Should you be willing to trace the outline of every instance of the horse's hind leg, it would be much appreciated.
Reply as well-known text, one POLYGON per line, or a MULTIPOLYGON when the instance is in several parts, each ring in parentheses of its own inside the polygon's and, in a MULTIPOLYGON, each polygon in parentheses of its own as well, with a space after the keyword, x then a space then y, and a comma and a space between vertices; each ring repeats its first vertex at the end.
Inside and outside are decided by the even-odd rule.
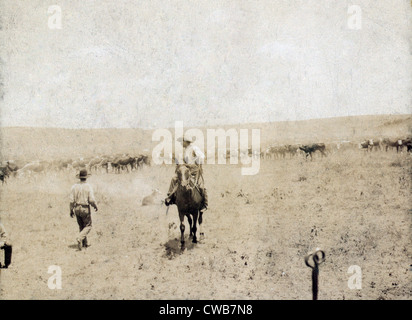
POLYGON ((184 215, 180 213, 179 214, 180 223, 181 239, 181 248, 183 251, 185 242, 184 237, 185 226, 184 223, 184 215))

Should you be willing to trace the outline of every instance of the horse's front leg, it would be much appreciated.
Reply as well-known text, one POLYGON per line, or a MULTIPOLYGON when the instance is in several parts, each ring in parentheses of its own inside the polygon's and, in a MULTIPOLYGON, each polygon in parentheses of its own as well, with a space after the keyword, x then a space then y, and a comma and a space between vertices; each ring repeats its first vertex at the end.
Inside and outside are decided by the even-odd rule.
POLYGON ((197 243, 197 239, 196 234, 197 228, 198 212, 197 212, 193 214, 193 225, 191 229, 191 233, 193 234, 193 238, 192 241, 193 243, 197 243))
POLYGON ((190 233, 189 237, 192 237, 193 235, 193 228, 192 224, 193 222, 191 216, 189 215, 191 214, 187 215, 188 223, 189 223, 190 233))
POLYGON ((202 214, 203 216, 203 212, 200 211, 199 214, 198 220, 199 226, 200 236, 201 240, 204 236, 204 233, 202 229, 202 225, 203 219, 202 214))

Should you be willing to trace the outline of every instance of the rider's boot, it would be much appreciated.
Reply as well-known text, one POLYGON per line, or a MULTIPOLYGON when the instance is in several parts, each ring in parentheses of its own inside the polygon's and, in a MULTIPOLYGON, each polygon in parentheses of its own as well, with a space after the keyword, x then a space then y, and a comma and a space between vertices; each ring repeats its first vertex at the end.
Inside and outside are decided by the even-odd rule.
POLYGON ((200 210, 202 213, 207 210, 208 206, 208 195, 206 189, 207 188, 203 188, 201 189, 203 198, 202 205, 201 209, 200 210))
POLYGON ((170 195, 169 193, 167 197, 166 197, 164 201, 166 206, 173 205, 171 204, 176 204, 176 201, 175 196, 174 194, 170 195))

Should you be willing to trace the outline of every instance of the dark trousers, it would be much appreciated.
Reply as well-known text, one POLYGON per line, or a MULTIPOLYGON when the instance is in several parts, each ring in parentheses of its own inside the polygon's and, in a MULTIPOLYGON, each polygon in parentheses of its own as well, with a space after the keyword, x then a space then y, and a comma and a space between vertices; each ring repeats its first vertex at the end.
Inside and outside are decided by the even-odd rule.
MULTIPOLYGON (((204 187, 204 183, 203 178, 201 179, 199 179, 198 187, 203 198, 203 206, 207 207, 208 205, 208 196, 206 188, 204 187)), ((177 185, 180 182, 176 174, 172 179, 169 188, 169 190, 167 195, 170 196, 175 189, 177 185)), ((171 198, 171 204, 175 204, 176 202, 176 200, 175 193, 174 193, 171 198)))
POLYGON ((0 267, 5 268, 9 268, 7 267, 11 264, 12 252, 12 246, 5 244, 4 246, 0 248, 0 249, 4 250, 4 261, 5 265, 4 266, 0 264, 0 267))

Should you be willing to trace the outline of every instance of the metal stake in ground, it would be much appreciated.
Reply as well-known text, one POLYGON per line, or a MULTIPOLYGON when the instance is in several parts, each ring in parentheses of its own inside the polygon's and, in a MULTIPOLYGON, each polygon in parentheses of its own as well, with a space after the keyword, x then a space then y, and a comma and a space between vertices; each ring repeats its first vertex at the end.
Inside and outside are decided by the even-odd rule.
POLYGON ((312 286, 313 300, 317 300, 318 296, 318 282, 319 270, 318 266, 325 260, 325 252, 319 249, 316 249, 315 251, 308 254, 305 258, 305 264, 312 269, 312 286))

